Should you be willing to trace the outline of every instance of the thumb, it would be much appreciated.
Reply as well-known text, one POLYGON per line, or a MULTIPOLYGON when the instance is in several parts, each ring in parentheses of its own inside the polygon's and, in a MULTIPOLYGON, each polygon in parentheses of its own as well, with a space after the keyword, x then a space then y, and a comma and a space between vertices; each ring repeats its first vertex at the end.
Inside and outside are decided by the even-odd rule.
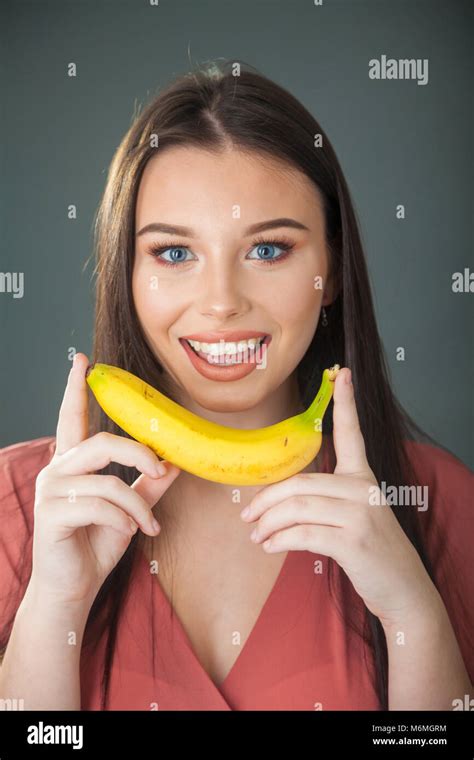
POLYGON ((165 466, 167 471, 165 476, 156 478, 152 478, 145 474, 141 474, 134 482, 131 487, 144 498, 152 508, 171 485, 181 472, 181 469, 169 462, 164 460, 160 460, 165 466))
POLYGON ((336 376, 333 397, 334 401, 333 416, 333 431, 334 447, 337 463, 335 470, 335 474, 361 475, 366 476, 370 470, 366 455, 365 444, 360 427, 350 370, 347 367, 336 376))

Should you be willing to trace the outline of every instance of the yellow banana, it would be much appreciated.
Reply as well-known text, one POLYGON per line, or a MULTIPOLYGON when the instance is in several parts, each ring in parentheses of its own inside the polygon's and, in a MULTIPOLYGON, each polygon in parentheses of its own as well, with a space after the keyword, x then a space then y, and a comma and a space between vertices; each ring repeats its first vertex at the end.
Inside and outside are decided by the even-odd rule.
POLYGON ((323 372, 322 383, 314 400, 304 412, 272 425, 256 429, 237 429, 220 425, 204 419, 184 408, 133 374, 112 365, 95 363, 87 369, 87 381, 96 399, 103 410, 115 423, 132 437, 152 449, 156 454, 188 472, 211 481, 236 485, 265 485, 285 479, 301 471, 312 461, 320 450, 322 439, 322 420, 333 393, 334 382, 340 368, 337 364, 323 372))

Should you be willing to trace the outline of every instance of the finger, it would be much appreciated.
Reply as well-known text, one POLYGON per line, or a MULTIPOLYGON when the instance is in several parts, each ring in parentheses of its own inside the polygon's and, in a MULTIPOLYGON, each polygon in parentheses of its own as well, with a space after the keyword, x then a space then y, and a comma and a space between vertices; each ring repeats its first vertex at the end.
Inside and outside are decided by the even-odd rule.
POLYGON ((48 508, 42 512, 41 528, 55 529, 58 541, 66 538, 73 534, 77 528, 94 525, 111 527, 130 538, 136 531, 139 526, 122 510, 99 496, 94 497, 79 497, 74 503, 70 503, 65 499, 56 499, 48 503, 48 508))
POLYGON ((154 452, 148 447, 134 440, 106 432, 100 432, 67 451, 55 465, 55 472, 66 475, 77 475, 88 474, 104 468, 112 462, 135 468, 153 478, 161 477, 161 466, 160 461, 154 452))
POLYGON ((69 373, 65 390, 59 413, 56 435, 56 443, 55 454, 62 454, 78 444, 88 436, 88 395, 85 372, 89 362, 87 356, 81 353, 76 353, 73 360, 73 365, 69 373))
POLYGON ((335 473, 355 476, 366 475, 370 468, 367 461, 365 444, 360 427, 352 382, 347 382, 351 377, 350 369, 344 368, 336 377, 333 396, 334 400, 333 417, 333 439, 337 463, 335 473))
MULTIPOLYGON (((49 488, 52 498, 66 497, 69 503, 74 503, 79 497, 93 497, 97 496, 119 507, 132 517, 144 533, 155 536, 158 530, 153 526, 155 521, 151 509, 153 505, 143 498, 136 489, 129 486, 118 477, 111 475, 84 475, 84 476, 53 478, 49 488)), ((152 484, 157 481, 149 479, 152 484)))
POLYGON ((147 503, 152 509, 182 471, 181 469, 167 461, 162 462, 167 470, 167 474, 163 477, 159 479, 151 479, 144 475, 138 477, 131 486, 147 503))
POLYGON ((255 526, 251 536, 252 541, 260 543, 277 531, 299 524, 316 524, 342 528, 347 526, 354 514, 351 504, 346 501, 315 496, 304 496, 292 497, 281 502, 265 512, 255 526))
POLYGON ((360 487, 356 484, 352 483, 345 477, 327 473, 302 473, 265 487, 250 501, 248 508, 250 512, 246 513, 246 508, 242 510, 241 517, 246 521, 251 521, 261 516, 265 510, 289 497, 299 495, 306 494, 352 500, 367 497, 367 487, 361 483, 360 487))
POLYGON ((262 546, 269 553, 282 551, 297 550, 304 550, 331 557, 339 564, 343 561, 344 547, 343 532, 340 528, 316 525, 297 525, 273 534, 262 546))

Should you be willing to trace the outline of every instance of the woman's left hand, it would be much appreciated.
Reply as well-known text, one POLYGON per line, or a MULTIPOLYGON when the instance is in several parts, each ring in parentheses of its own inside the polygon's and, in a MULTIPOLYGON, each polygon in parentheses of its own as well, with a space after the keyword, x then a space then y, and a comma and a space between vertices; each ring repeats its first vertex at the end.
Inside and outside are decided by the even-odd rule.
MULTIPOLYGON (((343 569, 370 611, 379 618, 383 626, 402 625, 413 616, 435 609, 438 603, 437 592, 418 554, 402 529, 386 500, 367 461, 365 446, 359 423, 350 371, 346 367, 338 373, 334 386, 333 437, 337 463, 334 473, 301 473, 263 488, 250 502, 248 515, 241 514, 243 520, 256 523, 256 542, 263 543, 263 549, 270 552, 305 550, 333 558, 343 569)), ((404 509, 416 509, 416 505, 408 505, 404 509)))

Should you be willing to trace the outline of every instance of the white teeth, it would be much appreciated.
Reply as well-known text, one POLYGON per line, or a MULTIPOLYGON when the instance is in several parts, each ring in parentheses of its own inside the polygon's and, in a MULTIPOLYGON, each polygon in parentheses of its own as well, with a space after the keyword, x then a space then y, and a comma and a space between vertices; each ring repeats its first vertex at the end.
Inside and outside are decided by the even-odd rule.
POLYGON ((187 339, 194 350, 215 356, 222 355, 232 355, 254 349, 263 342, 265 336, 258 338, 253 338, 245 341, 235 342, 206 343, 187 339))

